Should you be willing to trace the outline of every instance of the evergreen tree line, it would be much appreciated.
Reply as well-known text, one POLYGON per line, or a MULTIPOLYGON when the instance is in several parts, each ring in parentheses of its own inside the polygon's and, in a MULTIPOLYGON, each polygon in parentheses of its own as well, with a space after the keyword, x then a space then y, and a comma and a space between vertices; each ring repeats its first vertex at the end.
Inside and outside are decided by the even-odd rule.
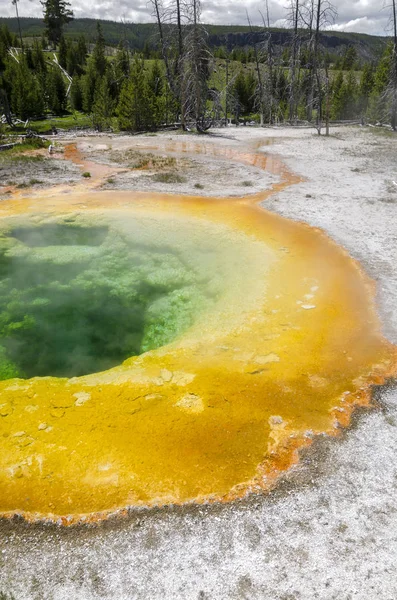
MULTIPOLYGON (((342 54, 326 52, 325 59, 329 66, 334 70, 361 70, 368 60, 361 60, 358 55, 356 48, 351 45, 345 47, 342 54)), ((240 62, 244 64, 254 63, 255 59, 255 52, 253 47, 236 47, 230 51, 224 46, 220 46, 214 50, 214 58, 240 62)), ((278 63, 282 66, 289 66, 291 59, 291 46, 286 46, 282 48, 277 47, 278 63)), ((309 61, 308 50, 302 47, 298 61, 300 68, 306 68, 309 61)), ((265 51, 261 56, 261 63, 267 63, 268 59, 268 55, 265 51)), ((151 58, 149 53, 148 58, 151 58)))
POLYGON ((121 129, 142 130, 153 128, 176 117, 176 108, 167 89, 160 62, 155 61, 150 69, 145 69, 145 63, 142 57, 136 54, 131 60, 127 51, 121 43, 113 60, 108 60, 105 55, 105 44, 101 29, 98 24, 97 39, 92 54, 88 56, 86 43, 83 37, 74 42, 60 38, 57 56, 59 65, 73 78, 68 95, 68 82, 61 69, 51 60, 52 54, 44 52, 41 41, 35 39, 32 47, 21 52, 14 58, 7 52, 17 42, 4 26, 0 31, 0 85, 6 92, 12 114, 23 120, 43 117, 47 111, 60 116, 68 109, 92 114, 93 125, 99 129, 110 127, 115 116, 121 129))
MULTIPOLYGON (((151 61, 151 67, 139 53, 131 56, 124 44, 120 43, 115 55, 108 59, 105 54, 105 41, 98 23, 96 43, 90 56, 83 35, 77 40, 65 39, 61 32, 57 41, 57 57, 59 66, 53 61, 53 54, 44 50, 45 42, 38 39, 16 55, 9 50, 18 45, 16 37, 4 26, 0 29, 0 87, 6 95, 12 114, 23 120, 43 117, 47 112, 61 116, 66 110, 81 111, 91 115, 93 124, 98 129, 106 129, 116 123, 121 130, 143 131, 156 128, 164 124, 177 121, 182 107, 172 90, 162 60, 151 61), (72 78, 71 85, 64 72, 72 78)), ((361 72, 356 72, 357 56, 354 50, 347 49, 339 64, 340 68, 330 79, 329 90, 320 98, 323 105, 327 102, 331 119, 339 120, 365 118, 374 121, 387 122, 390 102, 386 93, 393 64, 392 44, 390 45, 377 65, 365 64, 361 72)), ((207 109, 213 108, 214 96, 223 97, 223 106, 227 105, 228 115, 237 118, 254 117, 259 112, 258 79, 255 69, 246 67, 233 73, 225 90, 212 90, 212 95, 205 89, 207 109)), ((286 55, 271 63, 268 55, 261 57, 260 69, 271 90, 271 104, 265 112, 265 121, 287 120, 291 86, 289 69, 284 66, 290 55, 289 49, 286 55)), ((295 91, 298 117, 305 120, 310 91, 309 70, 303 67, 308 58, 302 50, 295 91)), ((218 109, 217 116, 223 118, 218 109)), ((227 116, 223 107, 223 117, 227 116)))
MULTIPOLYGON (((47 111, 57 115, 64 113, 68 106, 68 82, 61 70, 52 60, 52 55, 43 51, 43 44, 41 40, 35 39, 32 46, 24 48, 23 52, 10 54, 9 49, 14 47, 15 41, 5 26, 0 29, 0 86, 5 91, 11 111, 17 117, 24 120, 30 118, 41 118, 47 111)), ((65 50, 63 50, 60 43, 59 64, 71 74, 82 74, 85 69, 87 50, 84 38, 80 38, 77 42, 65 44, 65 50)))
POLYGON ((141 55, 135 54, 131 60, 127 50, 121 42, 112 61, 106 59, 105 52, 105 43, 99 24, 98 33, 92 55, 88 58, 86 68, 84 73, 73 78, 70 93, 70 102, 72 110, 79 110, 92 115, 93 125, 99 130, 110 127, 115 117, 118 127, 123 130, 142 131, 152 129, 170 121, 175 121, 177 110, 171 94, 168 90, 163 72, 159 61, 155 61, 149 69, 145 67, 145 61, 141 55))

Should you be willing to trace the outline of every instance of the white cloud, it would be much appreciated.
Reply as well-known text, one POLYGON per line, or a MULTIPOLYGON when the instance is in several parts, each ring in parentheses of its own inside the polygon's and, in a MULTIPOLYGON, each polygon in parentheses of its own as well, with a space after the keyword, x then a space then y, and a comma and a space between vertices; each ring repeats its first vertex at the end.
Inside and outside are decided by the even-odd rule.
MULTIPOLYGON (((335 24, 332 28, 337 31, 354 31, 378 35, 386 35, 389 11, 383 7, 382 0, 334 0, 334 4, 339 12, 335 24)), ((146 22, 151 20, 151 9, 147 0, 120 0, 116 2, 109 0, 97 0, 94 5, 91 0, 70 0, 76 17, 87 17, 119 21, 126 20, 133 22, 146 22)), ((264 10, 263 0, 202 0, 202 18, 204 22, 218 24, 246 24, 246 10, 250 15, 251 21, 255 24, 261 24, 262 20, 259 12, 264 10)), ((272 23, 278 26, 285 26, 285 21, 287 0, 269 0, 269 8, 272 23)), ((42 8, 39 0, 19 0, 18 5, 21 16, 42 17, 42 8)), ((0 15, 5 16, 15 16, 15 10, 10 0, 0 0, 0 15)))
POLYGON ((379 19, 377 20, 366 17, 361 17, 349 21, 344 23, 337 23, 328 28, 335 31, 348 32, 358 32, 370 34, 377 33, 383 36, 387 27, 387 19, 379 19))

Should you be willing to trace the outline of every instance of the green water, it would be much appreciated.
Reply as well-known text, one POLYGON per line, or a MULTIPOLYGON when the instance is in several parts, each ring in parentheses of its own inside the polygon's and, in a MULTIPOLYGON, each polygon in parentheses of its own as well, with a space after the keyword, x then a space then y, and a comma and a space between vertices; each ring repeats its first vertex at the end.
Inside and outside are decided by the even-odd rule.
POLYGON ((71 219, 57 222, 34 224, 14 223, 0 236, 0 378, 46 376, 72 377, 109 369, 127 358, 168 343, 185 331, 216 297, 219 289, 212 279, 194 265, 191 259, 191 250, 161 234, 160 228, 149 222, 121 227, 101 223, 92 225, 71 219))

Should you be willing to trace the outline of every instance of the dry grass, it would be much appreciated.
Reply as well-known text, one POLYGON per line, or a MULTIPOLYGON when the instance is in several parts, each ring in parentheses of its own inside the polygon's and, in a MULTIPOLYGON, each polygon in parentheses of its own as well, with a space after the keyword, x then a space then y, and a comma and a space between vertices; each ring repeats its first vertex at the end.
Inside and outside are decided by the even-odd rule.
POLYGON ((154 175, 153 174, 153 179, 155 182, 171 184, 169 183, 184 183, 188 180, 186 178, 182 176, 175 172, 164 172, 162 173, 158 173, 154 175))
POLYGON ((132 149, 124 151, 116 151, 111 153, 110 156, 111 161, 125 166, 132 169, 165 170, 177 167, 177 158, 141 152, 132 149))

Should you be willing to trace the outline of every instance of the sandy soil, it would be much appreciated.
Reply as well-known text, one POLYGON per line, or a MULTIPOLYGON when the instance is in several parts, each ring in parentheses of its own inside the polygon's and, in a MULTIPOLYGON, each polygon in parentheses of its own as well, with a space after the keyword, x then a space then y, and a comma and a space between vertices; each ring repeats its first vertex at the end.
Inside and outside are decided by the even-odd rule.
MULTIPOLYGON (((377 407, 356 416, 353 427, 337 440, 322 438, 303 456, 300 465, 288 474, 274 493, 227 505, 177 508, 171 507, 156 511, 140 511, 121 523, 105 523, 99 527, 62 529, 54 526, 31 526, 18 522, 2 524, 0 543, 0 590, 14 594, 16 599, 64 600, 135 599, 206 600, 247 599, 290 600, 394 600, 397 595, 397 388, 391 384, 376 391, 377 407)), ((214 143, 241 149, 273 143, 264 150, 278 156, 306 180, 268 199, 265 208, 322 228, 361 262, 377 284, 379 308, 386 337, 397 344, 397 184, 397 138, 376 134, 366 129, 334 129, 329 139, 320 138, 310 130, 241 128, 218 131, 214 143)))
POLYGON ((10 160, 5 153, 0 153, 0 199, 5 199, 9 194, 19 190, 25 194, 38 189, 43 189, 53 185, 65 184, 72 185, 80 181, 82 176, 79 167, 71 162, 63 159, 62 153, 57 153, 51 156, 49 155, 47 149, 36 151, 28 152, 21 156, 15 156, 10 160))

